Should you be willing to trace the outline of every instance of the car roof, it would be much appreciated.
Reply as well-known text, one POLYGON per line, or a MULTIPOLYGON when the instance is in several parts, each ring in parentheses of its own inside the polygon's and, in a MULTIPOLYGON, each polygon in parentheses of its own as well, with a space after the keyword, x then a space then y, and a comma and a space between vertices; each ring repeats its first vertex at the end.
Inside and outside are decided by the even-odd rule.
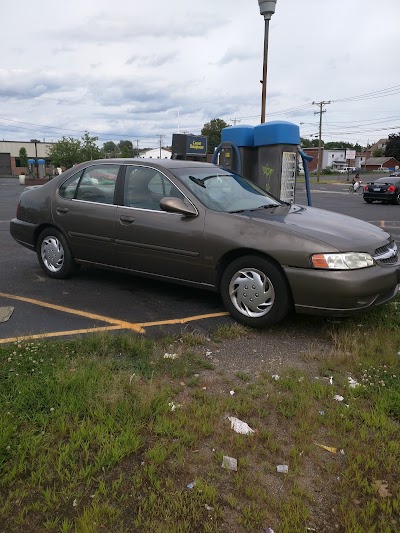
POLYGON ((215 168, 216 165, 210 163, 198 161, 171 159, 138 158, 111 158, 109 159, 104 159, 88 161, 75 166, 78 168, 82 168, 89 165, 108 164, 133 164, 150 165, 156 167, 161 167, 169 169, 189 168, 198 167, 202 168, 206 167, 215 168))

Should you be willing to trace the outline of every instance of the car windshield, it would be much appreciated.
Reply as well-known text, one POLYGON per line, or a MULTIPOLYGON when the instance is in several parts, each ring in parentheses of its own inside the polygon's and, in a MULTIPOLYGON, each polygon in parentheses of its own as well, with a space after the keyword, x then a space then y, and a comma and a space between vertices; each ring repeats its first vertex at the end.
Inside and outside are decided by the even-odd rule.
POLYGON ((210 169, 210 166, 203 169, 196 168, 174 169, 176 174, 188 189, 209 209, 224 212, 238 212, 248 210, 264 209, 275 206, 282 205, 282 202, 269 195, 263 190, 253 183, 235 173, 220 169, 210 169))

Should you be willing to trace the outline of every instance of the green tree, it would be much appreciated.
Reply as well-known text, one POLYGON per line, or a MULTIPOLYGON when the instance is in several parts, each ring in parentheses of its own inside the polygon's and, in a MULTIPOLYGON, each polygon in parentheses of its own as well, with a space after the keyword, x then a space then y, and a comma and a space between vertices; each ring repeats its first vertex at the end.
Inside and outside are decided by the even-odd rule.
POLYGON ((114 158, 119 156, 119 150, 117 145, 112 141, 109 141, 103 144, 103 148, 104 156, 106 157, 110 157, 114 158))
POLYGON ((52 145, 49 151, 49 156, 51 160, 54 164, 63 166, 66 168, 70 168, 76 163, 83 161, 83 159, 81 159, 82 145, 81 141, 72 137, 64 137, 52 145))
POLYGON ((28 158, 26 149, 25 147, 21 147, 19 151, 20 166, 23 167, 27 167, 28 161, 27 163, 28 158))
POLYGON ((375 157, 382 157, 384 154, 384 150, 382 148, 378 148, 376 149, 372 152, 372 156, 375 157))
POLYGON ((201 131, 201 135, 208 136, 208 153, 212 154, 217 146, 221 143, 221 135, 222 129, 229 126, 224 120, 219 118, 215 118, 209 122, 204 125, 201 131))
POLYGON ((313 146, 311 140, 304 138, 301 137, 300 140, 301 146, 304 148, 309 148, 313 146))
POLYGON ((398 134, 391 134, 390 133, 388 142, 387 142, 384 155, 387 157, 393 157, 398 161, 400 162, 400 133, 398 134))
POLYGON ((120 153, 120 157, 125 158, 130 158, 134 157, 134 153, 133 146, 132 142, 128 140, 121 140, 118 145, 119 153, 120 153))
POLYGON ((103 153, 96 143, 98 139, 97 137, 91 137, 89 132, 85 132, 81 139, 76 139, 72 137, 62 137, 62 139, 53 144, 49 152, 49 156, 53 164, 64 166, 68 168, 72 167, 74 164, 103 157, 103 153))
POLYGON ((99 159, 103 157, 103 153, 101 149, 97 146, 96 141, 98 141, 98 137, 91 137, 88 131, 82 136, 81 149, 80 157, 78 162, 80 162, 92 160, 99 159))

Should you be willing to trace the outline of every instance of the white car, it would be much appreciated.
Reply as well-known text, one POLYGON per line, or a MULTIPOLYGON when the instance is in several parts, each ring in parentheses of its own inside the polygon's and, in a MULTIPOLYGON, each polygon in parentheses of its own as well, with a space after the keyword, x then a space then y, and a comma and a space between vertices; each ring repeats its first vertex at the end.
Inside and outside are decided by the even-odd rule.
POLYGON ((356 172, 356 167, 344 167, 342 168, 337 170, 338 173, 348 173, 356 172))

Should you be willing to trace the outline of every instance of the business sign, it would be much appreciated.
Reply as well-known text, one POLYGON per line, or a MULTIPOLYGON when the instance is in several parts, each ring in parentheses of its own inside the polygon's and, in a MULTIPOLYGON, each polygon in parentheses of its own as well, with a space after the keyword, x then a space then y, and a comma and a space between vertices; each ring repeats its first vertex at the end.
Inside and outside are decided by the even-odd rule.
POLYGON ((346 159, 355 159, 356 155, 356 151, 354 150, 346 150, 346 159))
POLYGON ((207 156, 207 137, 203 136, 194 136, 188 135, 186 142, 186 155, 190 155, 207 156))

